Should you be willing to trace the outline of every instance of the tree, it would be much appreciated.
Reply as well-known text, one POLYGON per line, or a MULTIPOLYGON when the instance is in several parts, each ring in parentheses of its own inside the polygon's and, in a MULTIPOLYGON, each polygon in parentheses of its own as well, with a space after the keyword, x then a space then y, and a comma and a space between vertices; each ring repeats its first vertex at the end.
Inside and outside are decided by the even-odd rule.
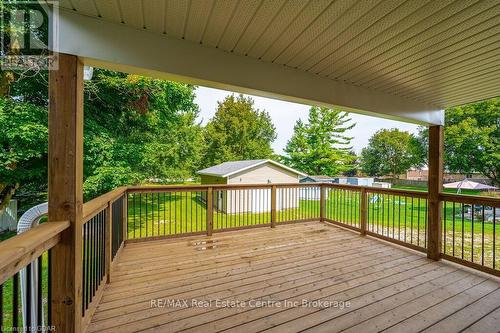
POLYGON ((401 173, 405 173, 408 169, 422 165, 421 155, 419 152, 420 148, 420 144, 415 136, 407 132, 396 129, 383 129, 375 133, 369 140, 368 146, 362 150, 360 166, 363 172, 371 176, 378 176, 389 175, 397 179, 401 173))
POLYGON ((84 188, 86 197, 90 198, 110 190, 120 185, 138 183, 153 179, 163 182, 182 181, 193 175, 199 164, 202 147, 202 128, 196 121, 198 107, 194 102, 194 86, 162 80, 95 69, 93 80, 86 83, 85 120, 84 188))
MULTIPOLYGON (((444 143, 444 164, 447 171, 454 173, 471 174, 477 172, 482 174, 492 180, 494 184, 500 185, 500 97, 488 100, 463 106, 445 109, 444 143)), ((422 149, 426 154, 428 149, 427 144, 428 132, 428 128, 422 128, 419 134, 419 138, 422 142, 422 149)))
MULTIPOLYGON (((0 188, 4 189, 3 193, 8 193, 15 189, 20 185, 33 187, 38 190, 40 184, 46 184, 48 144, 48 113, 46 108, 26 103, 20 103, 8 98, 0 98, 0 149, 0 188)), ((3 204, 7 204, 9 198, 5 197, 0 198, 3 204)))
POLYGON ((306 173, 314 175, 326 175, 333 176, 351 170, 356 159, 351 153, 350 141, 353 139, 345 135, 347 131, 353 128, 355 124, 348 124, 351 120, 346 113, 338 110, 320 107, 311 107, 309 111, 308 122, 297 121, 294 127, 294 133, 291 139, 287 143, 285 150, 286 155, 284 159, 287 164, 306 173))
POLYGON ((500 185, 500 98, 494 98, 486 101, 454 108, 450 108, 445 111, 445 166, 451 172, 463 173, 467 174, 469 173, 478 172, 491 179, 496 185, 500 185))
POLYGON ((268 113, 254 108, 254 101, 249 97, 247 98, 242 95, 237 96, 231 95, 225 98, 222 102, 218 102, 218 107, 214 116, 207 124, 204 132, 205 148, 206 149, 203 160, 203 166, 206 167, 223 162, 233 160, 262 159, 269 158, 274 154, 270 144, 276 139, 276 131, 274 126, 268 113))
MULTIPOLYGON (((84 192, 86 200, 106 192, 117 186, 142 182, 155 178, 164 182, 181 181, 193 175, 199 164, 202 147, 202 128, 196 121, 198 108, 194 101, 194 86, 189 85, 96 69, 92 81, 85 81, 84 154, 84 192)), ((23 193, 23 202, 35 203, 45 199, 47 182, 48 109, 43 99, 26 97, 17 86, 29 86, 24 80, 31 80, 24 78, 13 82, 9 91, 17 91, 18 95, 0 97, 0 126, 4 129, 0 133, 0 188, 15 188, 19 185, 19 191, 23 193)))

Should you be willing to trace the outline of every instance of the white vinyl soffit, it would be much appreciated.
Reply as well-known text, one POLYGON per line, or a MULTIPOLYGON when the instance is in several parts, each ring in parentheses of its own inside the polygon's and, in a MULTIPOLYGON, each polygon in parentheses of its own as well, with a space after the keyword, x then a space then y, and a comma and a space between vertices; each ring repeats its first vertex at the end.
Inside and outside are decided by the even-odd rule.
POLYGON ((280 0, 236 0, 76 1, 61 0, 60 52, 81 55, 89 65, 98 66, 301 103, 341 107, 348 111, 422 124, 442 124, 443 108, 500 96, 500 2, 496 0, 419 1, 385 0, 320 0, 302 1, 280 0))

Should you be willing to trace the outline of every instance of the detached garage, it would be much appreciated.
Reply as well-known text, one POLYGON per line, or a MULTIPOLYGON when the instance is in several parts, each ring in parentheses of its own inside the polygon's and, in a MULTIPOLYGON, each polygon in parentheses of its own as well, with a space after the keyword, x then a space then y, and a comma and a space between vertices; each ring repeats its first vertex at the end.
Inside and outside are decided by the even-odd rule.
MULTIPOLYGON (((201 184, 262 184, 285 183, 299 183, 300 178, 306 176, 304 173, 293 169, 275 161, 266 159, 260 160, 248 160, 227 162, 204 169, 197 172, 201 177, 201 184)), ((270 201, 271 189, 246 189, 244 190, 225 190, 215 191, 214 205, 217 210, 230 214, 246 212, 256 213, 261 212, 270 211, 270 201)), ((299 196, 285 200, 281 200, 281 191, 277 192, 277 209, 280 210, 299 207, 299 196)))

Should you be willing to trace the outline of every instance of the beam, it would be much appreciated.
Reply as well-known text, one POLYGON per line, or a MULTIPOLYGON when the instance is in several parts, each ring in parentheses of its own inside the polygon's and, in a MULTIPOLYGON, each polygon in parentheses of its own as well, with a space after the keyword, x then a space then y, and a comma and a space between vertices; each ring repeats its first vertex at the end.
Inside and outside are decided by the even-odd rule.
POLYGON ((170 38, 162 34, 145 31, 119 24, 77 14, 60 8, 60 51, 81 56, 87 65, 154 77, 233 91, 299 103, 330 107, 336 106, 346 111, 426 125, 433 124, 443 124, 443 112, 439 107, 415 100, 400 97, 326 78, 311 73, 256 59, 226 52, 187 41, 170 38))
POLYGON ((69 228, 62 232, 60 242, 51 250, 51 312, 52 324, 58 332, 81 332, 82 302, 82 212, 83 196, 82 192, 83 172, 83 64, 75 55, 59 54, 59 69, 55 71, 49 71, 49 121, 48 206, 48 222, 69 220, 70 224, 69 228))
POLYGON ((443 136, 443 126, 429 126, 429 158, 428 166, 429 170, 428 185, 428 192, 429 196, 428 201, 428 250, 427 254, 428 258, 435 260, 440 260, 441 244, 441 213, 440 193, 443 187, 443 155, 444 151, 443 136))

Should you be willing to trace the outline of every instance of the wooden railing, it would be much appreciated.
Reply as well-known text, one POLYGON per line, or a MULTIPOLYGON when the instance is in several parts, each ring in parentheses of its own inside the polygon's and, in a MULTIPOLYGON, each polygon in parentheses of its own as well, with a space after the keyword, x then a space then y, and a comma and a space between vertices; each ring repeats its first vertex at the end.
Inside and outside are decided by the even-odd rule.
POLYGON ((492 274, 499 275, 500 259, 500 210, 500 199, 488 197, 459 195, 440 193, 440 200, 442 203, 442 246, 441 257, 476 269, 485 271, 492 274))
POLYGON ((0 331, 40 331, 40 327, 51 328, 51 276, 50 271, 51 259, 51 249, 60 242, 61 233, 69 227, 69 222, 52 222, 45 223, 12 238, 0 243, 0 331))
MULTIPOLYGON (((83 204, 82 245, 83 259, 81 263, 82 283, 81 327, 84 332, 100 300, 105 284, 110 282, 113 264, 126 242, 195 235, 210 235, 219 232, 258 227, 275 227, 281 224, 316 220, 333 224, 422 252, 428 251, 429 223, 428 193, 424 192, 324 183, 288 184, 159 186, 141 186, 121 187, 83 204)), ((0 244, 0 305, 1 309, 0 326, 11 327, 51 326, 51 288, 57 287, 51 280, 50 249, 60 242, 60 234, 68 228, 69 222, 48 222, 0 244), (36 297, 29 289, 21 296, 38 302, 37 315, 29 313, 25 321, 20 314, 20 271, 26 268, 28 280, 35 265, 41 266, 36 297)), ((439 199, 442 205, 441 223, 442 231, 441 257, 448 260, 499 276, 500 236, 499 223, 500 199, 475 196, 454 195, 441 193, 439 199)))
POLYGON ((125 228, 127 221, 126 217, 127 187, 120 187, 88 202, 83 205, 83 221, 82 236, 83 240, 82 249, 83 253, 82 272, 82 326, 84 331, 88 325, 102 296, 105 285, 110 282, 113 265, 113 261, 123 247, 125 236, 125 228))
MULTIPOLYGON (((429 200, 427 192, 325 183, 296 183, 290 184, 232 185, 161 186, 141 187, 128 187, 128 218, 127 239, 135 241, 156 238, 206 234, 210 235, 215 232, 257 227, 272 227, 284 223, 318 220, 334 224, 422 252, 428 252, 429 234, 429 200)), ((442 233, 442 257, 472 267, 498 275, 500 235, 496 221, 500 219, 499 199, 473 196, 441 194, 440 200, 443 206, 441 227, 442 233), (458 205, 464 217, 452 215, 451 205, 454 201, 458 213, 458 205), (467 209, 474 209, 474 214, 467 213, 467 209), (457 218, 465 227, 459 228, 457 218), (486 218, 482 218, 481 208, 486 218)))

